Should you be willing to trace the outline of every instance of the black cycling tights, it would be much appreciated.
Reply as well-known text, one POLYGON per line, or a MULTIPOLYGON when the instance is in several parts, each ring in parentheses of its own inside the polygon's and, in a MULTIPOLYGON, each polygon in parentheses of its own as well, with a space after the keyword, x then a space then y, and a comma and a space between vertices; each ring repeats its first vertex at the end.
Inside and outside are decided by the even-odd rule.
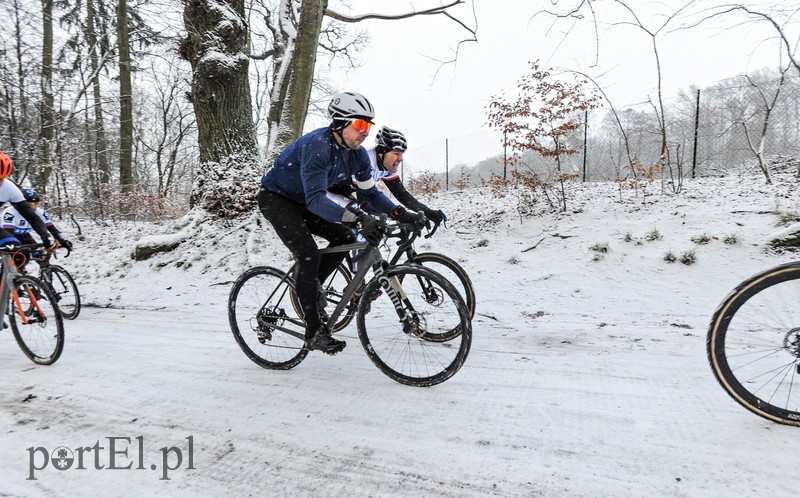
POLYGON ((308 331, 315 331, 320 325, 320 319, 317 307, 317 291, 319 283, 331 274, 344 257, 344 252, 321 255, 312 234, 328 240, 331 246, 356 242, 353 231, 341 224, 329 222, 310 212, 306 206, 273 192, 261 188, 258 197, 259 208, 265 218, 271 223, 280 239, 293 254, 298 262, 297 272, 295 276, 296 289, 303 311, 308 331))

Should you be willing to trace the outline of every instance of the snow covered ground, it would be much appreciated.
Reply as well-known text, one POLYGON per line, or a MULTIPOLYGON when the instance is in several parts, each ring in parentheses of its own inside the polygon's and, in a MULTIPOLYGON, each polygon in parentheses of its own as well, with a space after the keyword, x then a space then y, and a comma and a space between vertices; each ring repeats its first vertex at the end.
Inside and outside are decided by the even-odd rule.
POLYGON ((705 330, 717 305, 739 280, 795 256, 765 251, 764 241, 777 230, 778 213, 799 213, 797 181, 788 176, 769 187, 757 176, 685 181, 681 195, 662 195, 654 184, 646 203, 612 184, 574 186, 567 213, 520 218, 513 195, 499 200, 482 189, 444 193, 424 201, 449 213, 449 227, 417 247, 455 256, 472 276, 478 299, 472 350, 462 370, 447 382, 431 388, 412 388, 393 382, 373 366, 359 345, 354 323, 342 333, 349 346, 336 358, 314 353, 292 371, 270 371, 259 368, 240 351, 229 331, 225 306, 231 282, 250 265, 289 266, 288 254, 257 215, 228 226, 207 226, 190 219, 159 225, 145 224, 105 227, 84 223, 82 241, 69 226, 62 227, 76 243, 76 252, 61 263, 73 273, 82 291, 85 306, 77 320, 66 322, 66 349, 55 366, 35 366, 23 356, 8 329, 0 335, 0 496, 597 496, 794 496, 800 482, 796 468, 796 429, 772 423, 747 412, 727 396, 714 379, 705 356, 705 330), (167 232, 190 234, 196 230, 204 237, 167 254, 136 263, 129 257, 137 240, 167 232), (667 251, 679 256, 691 250, 697 258, 693 265, 664 262, 667 251), (54 467, 58 449, 75 459, 65 471, 54 467), (709 244, 691 242, 706 234, 709 244))

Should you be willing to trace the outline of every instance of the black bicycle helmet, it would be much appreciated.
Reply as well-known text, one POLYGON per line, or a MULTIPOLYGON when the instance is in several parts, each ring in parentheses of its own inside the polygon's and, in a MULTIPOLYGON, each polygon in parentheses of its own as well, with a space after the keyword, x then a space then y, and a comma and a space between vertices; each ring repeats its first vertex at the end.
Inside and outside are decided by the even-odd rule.
POLYGON ((386 126, 382 126, 378 131, 376 137, 376 148, 382 151, 390 151, 405 152, 407 149, 407 142, 404 136, 400 131, 392 129, 386 126))
POLYGON ((29 189, 25 189, 22 191, 25 199, 27 202, 34 203, 38 203, 41 201, 40 197, 34 189, 30 188, 29 189))

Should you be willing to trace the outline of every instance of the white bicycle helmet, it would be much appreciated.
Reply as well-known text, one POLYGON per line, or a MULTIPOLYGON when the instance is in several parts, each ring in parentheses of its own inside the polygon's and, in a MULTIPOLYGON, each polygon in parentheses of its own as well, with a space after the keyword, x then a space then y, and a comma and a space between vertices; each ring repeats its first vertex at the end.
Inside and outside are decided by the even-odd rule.
POLYGON ((408 148, 406 139, 402 133, 386 126, 382 126, 378 131, 376 137, 376 146, 384 151, 392 151, 405 152, 408 148))
POLYGON ((328 107, 328 115, 333 120, 364 119, 371 123, 375 116, 374 109, 372 105, 367 98, 358 93, 352 92, 343 92, 333 97, 328 107))

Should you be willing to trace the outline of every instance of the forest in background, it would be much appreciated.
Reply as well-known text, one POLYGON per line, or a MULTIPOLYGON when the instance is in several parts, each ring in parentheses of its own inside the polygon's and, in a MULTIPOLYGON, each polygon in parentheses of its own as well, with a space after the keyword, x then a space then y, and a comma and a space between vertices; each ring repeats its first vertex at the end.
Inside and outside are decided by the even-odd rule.
MULTIPOLYGON (((15 161, 14 181, 43 191, 49 209, 56 215, 95 219, 154 219, 184 215, 200 169, 197 122, 190 99, 192 67, 178 55, 184 33, 180 3, 168 0, 107 2, 102 0, 50 1, 13 0, 0 6, 0 26, 6 34, 0 42, 0 147, 15 161), (132 92, 123 85, 128 70, 132 92), (132 98, 127 107, 123 94, 132 98)), ((735 75, 708 88, 691 88, 665 99, 663 117, 655 101, 635 108, 591 110, 586 127, 574 130, 565 139, 581 153, 571 155, 565 167, 587 181, 619 181, 642 175, 631 168, 633 156, 645 170, 659 163, 672 185, 679 185, 682 178, 752 171, 766 176, 774 165, 797 167, 800 97, 798 72, 789 64, 778 68, 765 68, 753 74, 735 75), (668 157, 662 159, 664 146, 668 157)), ((453 166, 439 188, 464 188, 503 174, 504 159, 495 156, 470 169, 453 166)), ((261 139, 269 107, 269 68, 250 64, 253 121, 261 139)), ((254 62, 269 43, 269 27, 260 22, 273 6, 267 1, 246 4, 252 37, 250 53, 254 62)), ((545 178, 553 168, 552 161, 526 152, 515 167, 526 168, 545 178)), ((315 95, 322 100, 333 91, 321 77, 315 81, 315 95)), ((331 20, 325 29, 342 35, 346 28, 331 20)), ((308 112, 319 112, 317 99, 308 112)), ((435 176, 421 171, 419 177, 435 176)))

